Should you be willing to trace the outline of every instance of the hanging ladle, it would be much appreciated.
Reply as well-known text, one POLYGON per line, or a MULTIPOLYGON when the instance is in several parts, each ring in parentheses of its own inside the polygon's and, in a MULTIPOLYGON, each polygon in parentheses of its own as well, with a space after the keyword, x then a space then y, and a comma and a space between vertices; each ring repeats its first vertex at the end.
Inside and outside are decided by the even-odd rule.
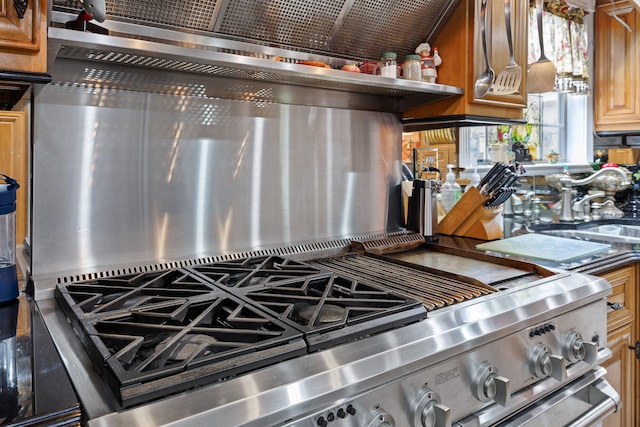
POLYGON ((483 51, 485 61, 487 69, 476 79, 474 90, 475 98, 483 98, 489 91, 493 83, 495 75, 494 71, 490 66, 487 47, 486 36, 486 9, 488 0, 482 0, 481 9, 480 27, 483 51))

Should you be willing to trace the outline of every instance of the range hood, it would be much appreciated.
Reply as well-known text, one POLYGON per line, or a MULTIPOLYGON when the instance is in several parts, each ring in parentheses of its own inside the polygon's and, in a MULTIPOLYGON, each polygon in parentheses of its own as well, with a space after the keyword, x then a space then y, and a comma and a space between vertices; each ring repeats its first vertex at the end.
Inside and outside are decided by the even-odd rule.
MULTIPOLYGON (((420 43, 434 39, 460 0, 408 0, 404 1, 388 0, 218 0, 152 1, 106 0, 106 25, 111 21, 124 21, 149 27, 157 27, 213 37, 218 37, 328 56, 353 59, 379 59, 381 52, 394 51, 400 58, 412 53, 420 43)), ((53 10, 76 14, 82 11, 82 3, 78 1, 53 0, 53 10)))
MULTIPOLYGON (((153 1, 145 2, 110 0, 106 2, 107 19, 99 25, 108 31, 108 35, 66 29, 64 24, 75 19, 82 9, 79 2, 54 0, 51 24, 48 35, 49 70, 55 60, 80 60, 97 67, 136 67, 159 69, 183 75, 196 74, 252 81, 243 93, 251 93, 252 98, 269 91, 269 102, 314 103, 307 92, 304 99, 291 99, 298 92, 284 89, 280 85, 333 90, 335 97, 319 94, 319 105, 401 112, 429 102, 463 94, 463 89, 444 85, 344 72, 338 69, 346 63, 378 60, 382 52, 395 51, 400 59, 412 53, 419 43, 434 39, 460 0, 414 0, 401 2, 390 0, 216 0, 176 2, 153 1), (320 61, 330 64, 333 70, 296 64, 302 60, 320 61), (341 98, 345 93, 362 95, 357 100, 341 98), (277 88, 264 88, 264 81, 277 88)), ((57 82, 61 84, 96 85, 115 85, 133 81, 131 77, 105 80, 106 73, 96 71, 102 77, 80 76, 77 82, 57 82)), ((208 91, 206 96, 235 97, 243 94, 229 94, 219 83, 216 91, 208 91)), ((161 81, 155 85, 147 81, 136 90, 160 91, 161 81)), ((168 87, 168 91, 185 90, 185 84, 168 87)))

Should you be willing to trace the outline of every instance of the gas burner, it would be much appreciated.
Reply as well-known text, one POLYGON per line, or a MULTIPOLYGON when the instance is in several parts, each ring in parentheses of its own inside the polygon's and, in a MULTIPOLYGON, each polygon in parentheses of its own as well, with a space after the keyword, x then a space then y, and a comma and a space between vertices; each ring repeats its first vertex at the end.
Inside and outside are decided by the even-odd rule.
POLYGON ((189 298, 181 297, 189 289, 183 288, 188 274, 178 270, 147 275, 143 280, 117 280, 92 284, 84 283, 58 287, 54 295, 74 326, 93 361, 123 406, 127 407, 253 370, 305 354, 307 350, 301 333, 285 323, 267 314, 228 292, 205 284, 195 276, 188 279, 196 290, 189 298), (162 284, 154 290, 163 295, 177 293, 175 298, 153 296, 149 283, 162 284), (178 280, 172 284, 157 280, 161 277, 172 277, 178 280), (122 309, 129 301, 136 301, 127 309, 122 309), (92 286, 96 287, 96 293, 86 292, 92 286), (130 284, 124 293, 123 283, 130 284), (87 305, 88 299, 95 301, 87 305))
POLYGON ((168 337, 158 344, 155 348, 156 353, 164 354, 166 359, 167 363, 179 363, 192 360, 201 357, 206 357, 212 354, 220 344, 214 337, 202 334, 187 334, 176 338, 172 336, 168 337))
POLYGON ((343 307, 331 304, 325 304, 324 306, 318 305, 303 305, 296 310, 298 316, 309 324, 314 325, 339 322, 344 320, 347 312, 343 307))
POLYGON ((191 297, 205 296, 218 289, 214 286, 191 273, 180 269, 146 273, 132 274, 109 278, 103 278, 73 283, 65 286, 62 295, 67 301, 67 305, 73 308, 79 318, 90 317, 104 313, 126 312, 143 308, 154 307, 158 310, 170 310, 172 306, 179 305, 191 297))

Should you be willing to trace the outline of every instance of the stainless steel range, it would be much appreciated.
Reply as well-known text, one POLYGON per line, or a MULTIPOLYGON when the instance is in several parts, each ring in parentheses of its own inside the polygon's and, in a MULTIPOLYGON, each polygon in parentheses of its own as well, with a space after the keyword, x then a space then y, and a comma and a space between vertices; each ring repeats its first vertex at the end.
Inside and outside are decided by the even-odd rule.
MULTIPOLYGON (((388 254, 357 251, 321 258, 265 254, 154 271, 91 279, 57 286, 56 298, 88 354, 93 366, 83 366, 88 371, 96 370, 108 386, 115 410, 89 420, 91 426, 167 424, 237 426, 386 426, 593 425, 618 408, 617 393, 602 378, 605 372, 597 364, 611 354, 606 347, 606 297, 611 287, 604 279, 573 273, 556 273, 525 263, 500 261, 472 254, 457 256, 422 246, 412 250, 388 254)), ((408 235, 383 240, 414 240, 420 236, 408 235)))

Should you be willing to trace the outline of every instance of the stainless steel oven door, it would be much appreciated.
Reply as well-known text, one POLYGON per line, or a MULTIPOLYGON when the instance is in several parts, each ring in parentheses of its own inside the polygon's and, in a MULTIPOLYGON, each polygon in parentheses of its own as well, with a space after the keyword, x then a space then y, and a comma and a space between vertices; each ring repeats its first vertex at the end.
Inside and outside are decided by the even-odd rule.
MULTIPOLYGON (((620 409, 620 399, 617 393, 603 377, 607 373, 604 368, 598 367, 547 396, 530 404, 514 414, 492 425, 498 427, 532 427, 565 426, 577 427, 598 426, 608 416, 620 409)), ((456 424, 461 427, 470 427, 484 425, 479 418, 469 417, 462 423, 456 424)))

